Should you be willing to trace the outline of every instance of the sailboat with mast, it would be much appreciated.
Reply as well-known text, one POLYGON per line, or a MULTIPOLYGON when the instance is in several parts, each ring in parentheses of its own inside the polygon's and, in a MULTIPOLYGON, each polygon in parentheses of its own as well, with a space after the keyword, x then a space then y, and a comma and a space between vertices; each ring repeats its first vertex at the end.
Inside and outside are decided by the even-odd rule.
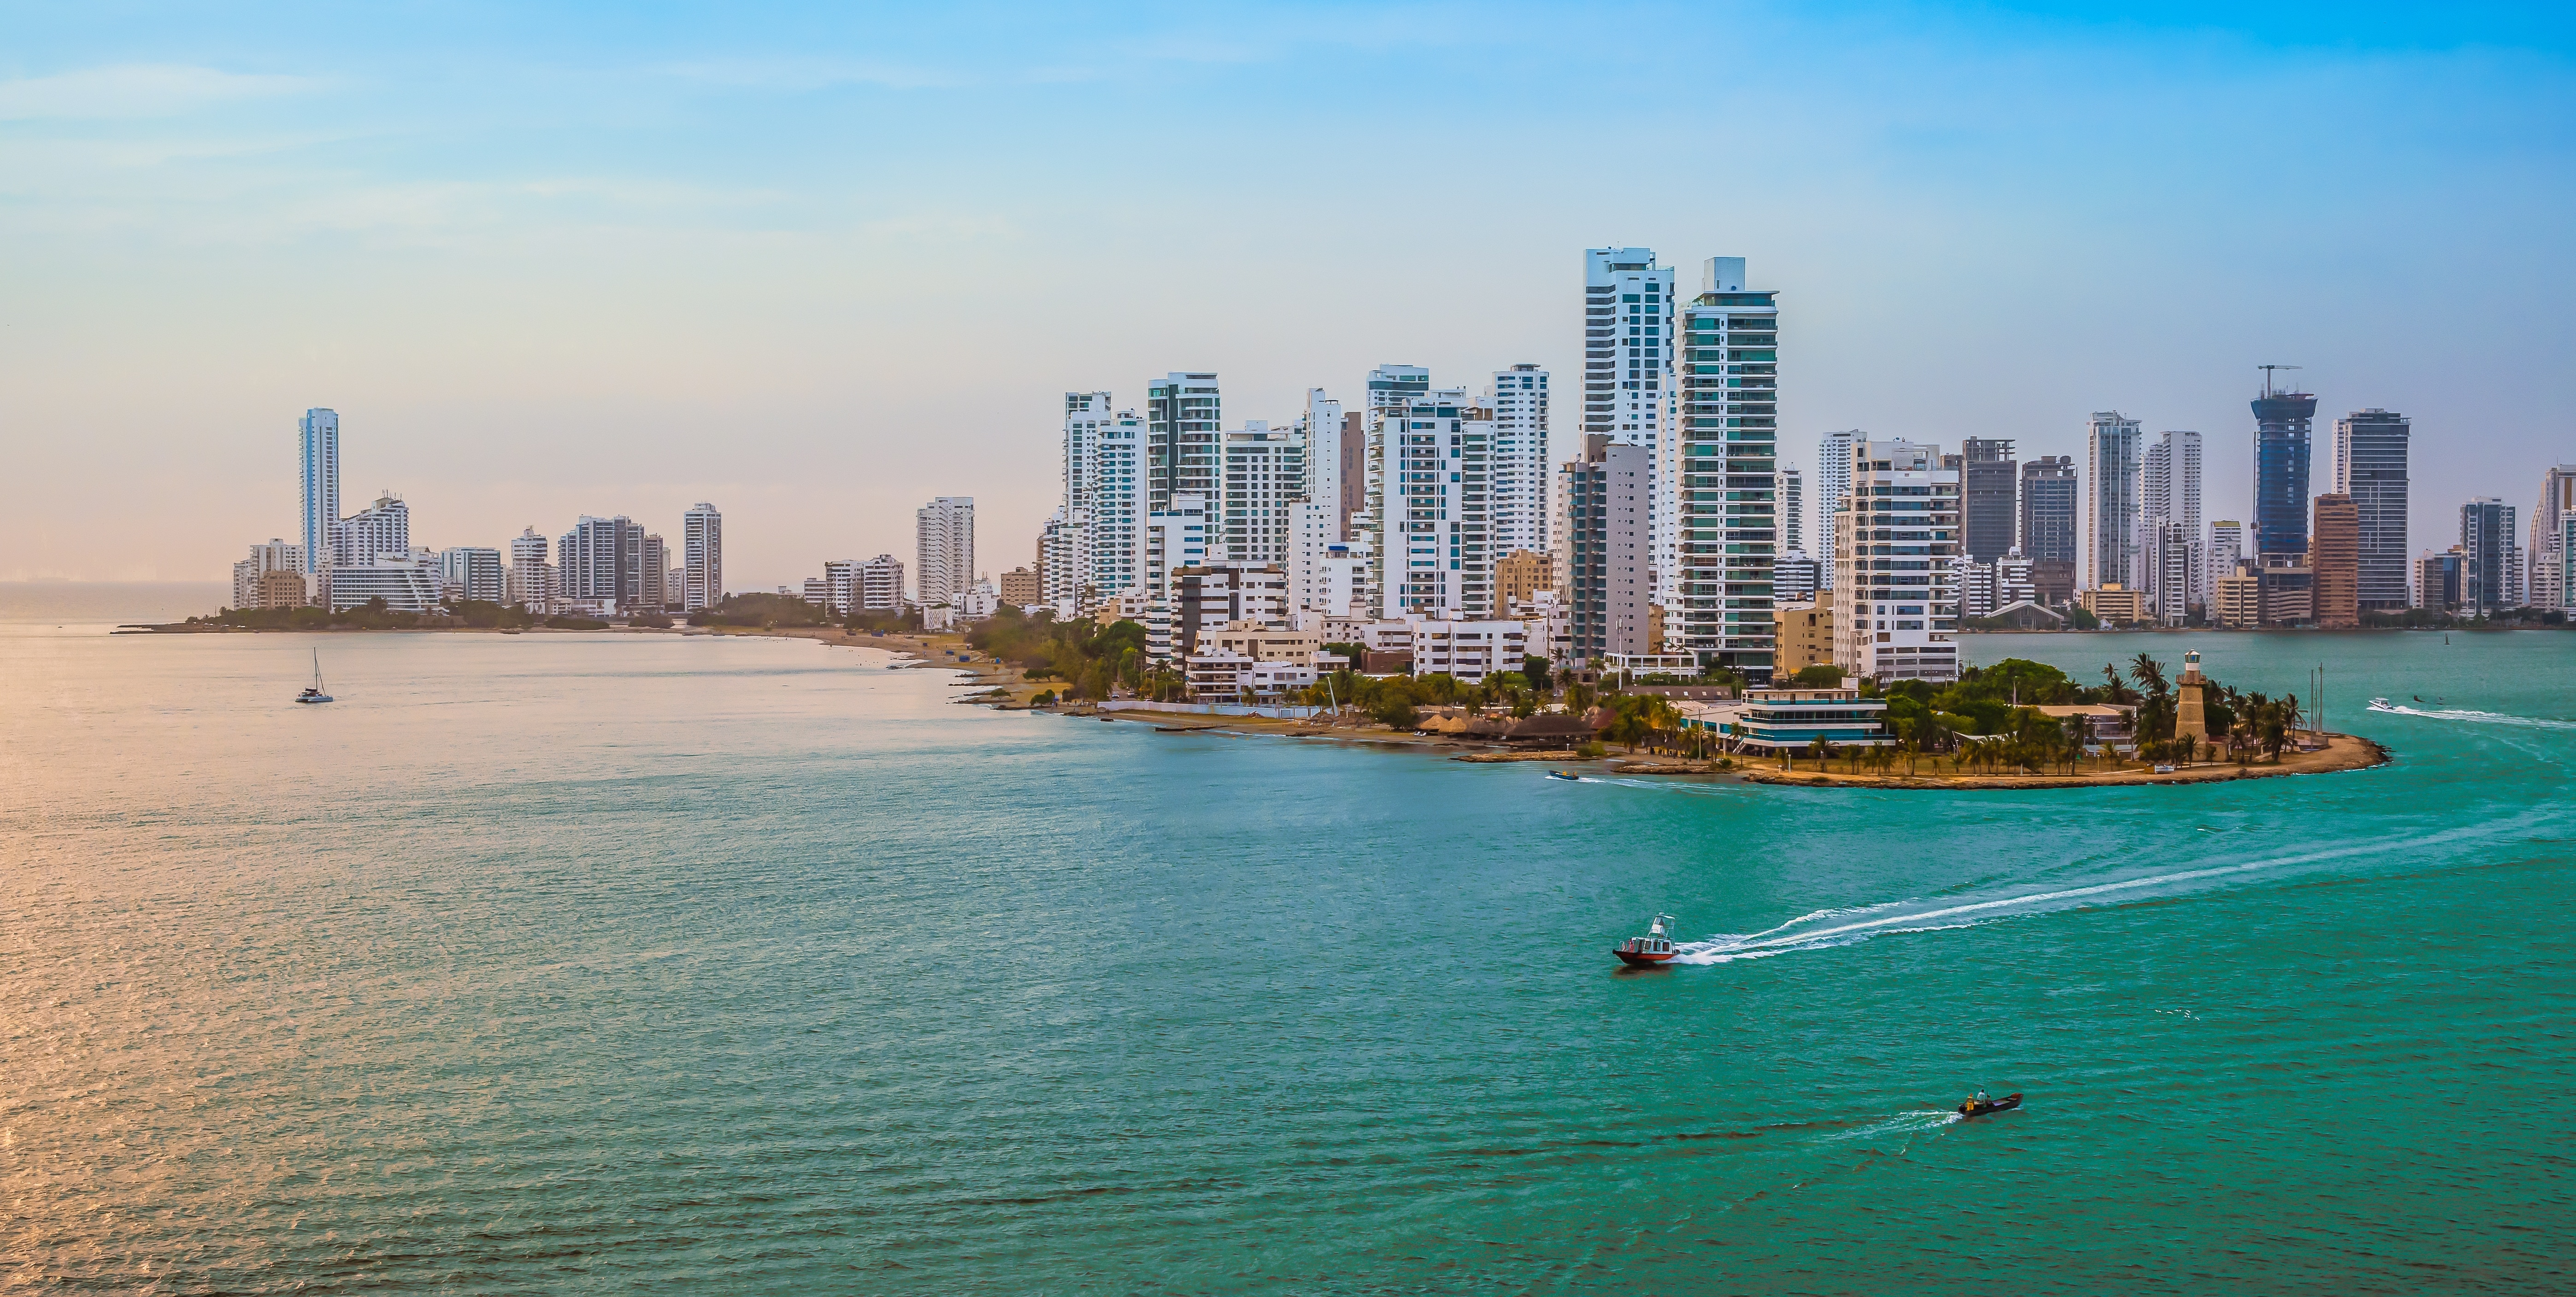
POLYGON ((318 664, 318 648, 314 650, 312 683, 299 694, 295 701, 300 704, 321 704, 335 701, 325 690, 323 678, 318 664))

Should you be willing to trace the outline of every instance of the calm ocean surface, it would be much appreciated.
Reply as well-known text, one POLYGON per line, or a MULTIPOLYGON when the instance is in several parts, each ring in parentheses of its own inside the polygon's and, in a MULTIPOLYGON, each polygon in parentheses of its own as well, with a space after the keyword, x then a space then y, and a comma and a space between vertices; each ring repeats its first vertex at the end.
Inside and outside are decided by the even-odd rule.
POLYGON ((150 1292, 1676 1292, 1967 1293, 2566 1291, 2576 1284, 2576 972, 2575 637, 2551 634, 1974 637, 1972 657, 2035 656, 2086 674, 2143 649, 2277 695, 2326 664, 2331 723, 2390 743, 2397 764, 2372 772, 2194 788, 1940 795, 1542 778, 1540 769, 958 708, 943 673, 885 670, 883 653, 794 642, 571 634, 113 637, 19 598, 0 642, 0 1290, 150 1292), (1606 951, 1663 908, 1717 947, 1692 967, 1622 976, 1606 951), (1963 1125, 1941 1111, 1974 1087, 2028 1092, 2027 1109, 1963 1125), (317 642, 337 704, 293 707, 317 642), (2425 717, 2364 713, 2371 694, 2426 698, 2425 717))

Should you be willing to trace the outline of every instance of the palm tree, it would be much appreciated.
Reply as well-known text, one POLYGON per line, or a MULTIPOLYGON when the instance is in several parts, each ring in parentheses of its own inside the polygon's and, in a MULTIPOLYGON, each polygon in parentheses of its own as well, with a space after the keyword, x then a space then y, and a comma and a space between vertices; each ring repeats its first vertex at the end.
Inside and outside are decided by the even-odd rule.
POLYGON ((2107 701, 2115 705, 2129 705, 2137 701, 2137 695, 2124 681, 2115 665, 2106 664, 2102 670, 2107 684, 2107 701))
POLYGON ((2151 696, 2162 696, 2170 692, 2163 666, 2143 650, 2134 657, 2130 668, 2132 676, 2151 696))

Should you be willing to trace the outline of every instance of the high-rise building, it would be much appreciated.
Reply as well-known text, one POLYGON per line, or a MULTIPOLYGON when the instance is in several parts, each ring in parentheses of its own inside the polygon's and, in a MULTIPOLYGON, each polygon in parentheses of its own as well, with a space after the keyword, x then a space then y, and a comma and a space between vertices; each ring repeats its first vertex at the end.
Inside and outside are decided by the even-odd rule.
POLYGON ((1771 681, 1775 650, 1774 567, 1780 555, 1777 486, 1777 309, 1775 292, 1746 289, 1746 259, 1716 256, 1705 263, 1702 290, 1682 310, 1684 368, 1678 426, 1665 434, 1658 500, 1671 503, 1671 580, 1663 580, 1664 652, 1692 653, 1703 670, 1726 669, 1757 685, 1771 681))
POLYGON ((2089 424, 2085 492, 2084 584, 2090 589, 2116 584, 2127 590, 2141 589, 2143 550, 2141 527, 2142 446, 2139 421, 2112 411, 2094 413, 2089 424))
POLYGON ((2020 544, 2024 556, 2035 563, 2054 560, 2073 564, 2081 557, 2081 488, 2079 474, 2070 456, 2043 456, 2021 465, 2020 544))
POLYGON ((529 526, 510 542, 510 564, 505 583, 505 597, 508 602, 540 615, 552 612, 556 595, 554 570, 548 560, 548 540, 529 526))
POLYGON ((329 537, 331 566, 363 565, 383 556, 409 557, 408 505, 398 496, 384 491, 369 507, 333 524, 329 537))
POLYGON ((665 539, 658 534, 646 533, 641 536, 636 585, 631 594, 629 607, 657 611, 668 607, 676 593, 667 586, 669 561, 665 539))
POLYGON ((1820 441, 1815 476, 1814 507, 1815 511, 1814 542, 1810 552, 1819 562, 1825 589, 1831 590, 1834 577, 1834 558, 1839 543, 1834 529, 1847 500, 1855 447, 1868 439, 1865 431, 1855 429, 1827 433, 1820 441))
POLYGON ((2352 496, 2327 492, 2314 498, 2309 559, 2314 621, 2322 629, 2348 629, 2358 626, 2358 597, 2361 545, 2359 512, 2352 496))
POLYGON ((2240 563, 2247 561, 2242 523, 2237 520, 2220 520, 2210 523, 2202 585, 2205 596, 2213 598, 2218 579, 2233 574, 2240 563))
POLYGON ((2450 613, 2458 608, 2462 600, 2465 557, 2463 549, 2456 545, 2443 553, 2426 555, 2420 560, 2414 607, 2450 613))
POLYGON ((506 581, 501 551, 496 548, 482 547, 452 547, 439 552, 437 559, 442 596, 499 604, 505 599, 506 581))
POLYGON ((1805 480, 1803 471, 1792 463, 1777 472, 1774 489, 1778 513, 1779 548, 1783 554, 1804 553, 1806 548, 1805 519, 1805 480))
POLYGON ((2154 621, 2161 625, 2178 626, 2186 624, 2190 608, 2202 606, 2189 602, 2205 563, 2203 545, 2197 531, 2176 522, 2160 520, 2147 527, 2147 574, 2152 580, 2142 593, 2146 610, 2154 621))
POLYGON ((2569 573, 2576 572, 2576 545, 2570 545, 2569 536, 2576 534, 2576 464, 2560 464, 2546 468, 2532 525, 2527 592, 2533 606, 2561 610, 2576 610, 2576 581, 2569 573))
POLYGON ((333 530, 340 519, 341 502, 339 432, 336 412, 326 408, 308 408, 300 422, 301 549, 304 572, 309 576, 329 566, 334 556, 333 530))
POLYGON ((1669 506, 1679 503, 1672 481, 1680 459, 1671 430, 1675 415, 1672 406, 1674 270, 1657 266, 1651 248, 1597 248, 1585 252, 1585 401, 1583 433, 1608 435, 1623 443, 1647 447, 1656 468, 1650 498, 1657 512, 1652 522, 1657 602, 1665 602, 1677 583, 1677 519, 1669 506))
POLYGON ((1305 496, 1308 476, 1304 428, 1272 429, 1266 421, 1253 420, 1239 430, 1221 434, 1222 488, 1214 512, 1219 534, 1211 543, 1221 560, 1242 563, 1285 565, 1291 548, 1290 503, 1305 496))
POLYGON ((1150 474, 1149 506, 1163 508, 1175 494, 1191 494, 1206 502, 1216 500, 1220 487, 1220 443, 1222 416, 1217 374, 1205 372, 1174 372, 1148 386, 1147 435, 1150 474))
POLYGON ((683 516, 682 585, 679 601, 686 611, 699 611, 720 605, 725 597, 721 514, 710 502, 695 503, 683 516))
MULTIPOLYGON (((2182 528, 2182 543, 2197 555, 2202 531, 2201 493, 2202 437, 2197 431, 2167 431, 2145 446, 2141 468, 2140 517, 2151 547, 2164 545, 2153 529, 2167 524, 2182 528)), ((2152 605, 2160 610, 2175 602, 2185 608, 2199 608, 2205 604, 2200 567, 2196 562, 2174 574, 2159 552, 2142 574, 2142 587, 2152 605), (2170 573, 2183 583, 2170 599, 2159 583, 2170 573)), ((2179 617, 2164 624, 2182 625, 2179 617)))
POLYGON ((1482 618, 1494 612, 1489 486, 1493 425, 1489 412, 1469 404, 1463 390, 1439 389, 1378 411, 1372 459, 1382 483, 1375 509, 1381 531, 1372 539, 1381 564, 1378 584, 1381 616, 1423 615, 1482 618))
POLYGON ((975 522, 973 497, 937 497, 916 511, 918 601, 926 608, 956 605, 975 583, 975 522))
POLYGON ((1368 416, 1366 410, 1350 410, 1341 414, 1339 500, 1340 537, 1347 542, 1355 536, 1353 518, 1366 508, 1367 472, 1368 416))
POLYGON ((859 565, 859 586, 858 607, 861 612, 899 612, 903 606, 905 583, 904 565, 889 554, 881 554, 859 565))
POLYGON ((633 606, 642 588, 643 529, 624 516, 605 518, 581 516, 573 529, 558 540, 555 597, 584 611, 602 613, 633 606))
POLYGON ((1865 442, 1854 448, 1849 496, 1837 526, 1836 578, 1832 602, 1837 664, 1856 674, 1891 680, 1950 681, 1959 677, 1955 637, 1959 604, 1952 564, 1959 551, 1961 468, 1947 465, 1937 446, 1895 440, 1865 442))
POLYGON ((234 564, 231 608, 252 609, 271 606, 264 592, 264 577, 271 571, 284 571, 304 576, 307 572, 302 546, 275 538, 268 542, 250 545, 247 559, 234 564))
POLYGON ((2266 366, 2265 386, 2251 405, 2257 422, 2255 456, 2254 553, 2265 566, 2301 563, 2308 550, 2308 521, 2312 422, 2317 402, 2312 394, 2274 390, 2271 368, 2266 366))
POLYGON ((1555 570, 1555 556, 1552 552, 1525 550, 1509 551, 1497 560, 1495 574, 1497 613, 1508 616, 1515 615, 1540 591, 1552 591, 1558 588, 1555 570))
POLYGON ((1522 363, 1492 374, 1481 404, 1490 411, 1494 428, 1490 490, 1493 546, 1498 555, 1522 551, 1546 552, 1550 548, 1549 411, 1548 372, 1533 363, 1522 363))
POLYGON ((2521 579, 2523 575, 2514 507, 2492 497, 2476 497, 2462 505, 2460 548, 2463 554, 2460 611, 2472 617, 2489 617, 2522 605, 2521 579))
POLYGON ((2349 414, 2336 422, 2333 491, 2351 498, 2358 516, 2358 610, 2397 610, 2409 607, 2408 572, 2410 550, 2407 533, 2410 421, 2402 414, 2374 408, 2349 414))
POLYGON ((1650 453, 1645 447, 1614 442, 1608 433, 1586 433, 1582 457, 1559 467, 1560 525, 1557 568, 1566 581, 1559 594, 1570 606, 1566 646, 1572 663, 1586 663, 1607 654, 1648 653, 1651 594, 1650 453))
POLYGON ((2013 440, 1972 438, 1962 441, 1964 514, 1964 545, 1967 556, 1981 563, 1990 563, 2015 547, 2017 542, 2019 466, 2015 459, 2013 440))

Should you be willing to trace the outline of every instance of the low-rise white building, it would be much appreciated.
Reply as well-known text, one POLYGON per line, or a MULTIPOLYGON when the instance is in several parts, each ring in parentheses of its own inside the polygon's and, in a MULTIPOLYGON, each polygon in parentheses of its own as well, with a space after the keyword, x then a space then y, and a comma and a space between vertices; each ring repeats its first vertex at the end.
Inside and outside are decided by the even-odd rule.
POLYGON ((427 612, 441 603, 435 566, 408 558, 384 557, 365 563, 335 564, 328 572, 329 606, 335 612, 363 607, 380 597, 387 612, 427 612))
POLYGON ((250 545, 248 557, 233 566, 233 590, 231 606, 238 609, 263 607, 262 578, 269 571, 290 571, 300 573, 305 571, 303 546, 274 538, 268 542, 250 545))

